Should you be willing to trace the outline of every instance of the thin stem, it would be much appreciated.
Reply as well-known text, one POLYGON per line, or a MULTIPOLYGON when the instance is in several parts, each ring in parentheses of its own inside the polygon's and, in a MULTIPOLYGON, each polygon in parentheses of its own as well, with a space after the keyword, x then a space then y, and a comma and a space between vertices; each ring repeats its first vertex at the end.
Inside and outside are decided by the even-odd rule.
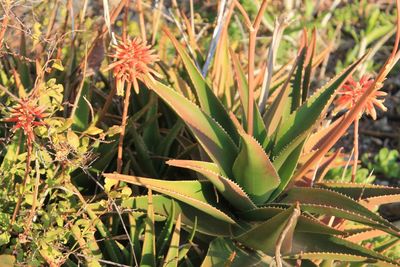
POLYGON ((299 207, 299 203, 297 202, 292 214, 290 216, 284 228, 280 234, 275 247, 275 259, 276 265, 277 267, 281 267, 283 266, 281 256, 281 248, 285 239, 290 232, 296 226, 297 222, 298 219, 301 214, 300 208, 299 207))
POLYGON ((142 6, 142 2, 141 0, 137 0, 137 10, 139 14, 139 19, 140 29, 143 41, 147 40, 146 35, 145 23, 144 19, 144 15, 142 6))
POLYGON ((35 212, 36 211, 38 194, 40 177, 40 172, 39 163, 37 159, 35 161, 35 166, 36 176, 34 189, 33 196, 32 205, 25 229, 25 232, 29 231, 31 223, 32 223, 35 212))
POLYGON ((253 128, 254 106, 254 69, 255 55, 256 37, 256 33, 255 29, 252 28, 250 31, 249 43, 248 58, 248 91, 249 89, 248 96, 248 116, 247 133, 250 135, 254 134, 253 133, 253 128))
POLYGON ((127 117, 129 105, 130 96, 131 92, 131 84, 129 83, 126 90, 125 95, 123 111, 121 125, 121 130, 118 147, 117 166, 117 172, 121 174, 123 162, 122 158, 123 150, 123 142, 125 134, 126 125, 127 121, 127 117))
POLYGON ((358 148, 359 144, 358 140, 359 136, 358 132, 359 128, 359 117, 357 117, 354 121, 354 156, 353 160, 352 177, 352 182, 356 182, 355 181, 357 170, 358 160, 359 154, 359 150, 358 148))
POLYGON ((19 195, 12 217, 10 224, 10 226, 11 228, 15 221, 22 203, 22 199, 24 194, 25 189, 29 174, 30 170, 30 166, 32 150, 32 142, 29 141, 29 138, 27 142, 27 149, 26 168, 24 178, 20 195, 19 195))
POLYGON ((190 14, 191 24, 191 28, 193 36, 195 36, 195 31, 194 16, 194 11, 193 0, 190 0, 190 14))
POLYGON ((103 120, 104 117, 108 110, 117 91, 116 86, 114 85, 107 97, 106 100, 106 101, 98 116, 96 116, 95 120, 93 123, 93 125, 96 125, 103 120))
POLYGON ((221 33, 223 26, 224 20, 226 17, 225 8, 226 4, 226 0, 222 0, 220 4, 217 20, 217 24, 214 30, 208 53, 206 59, 206 61, 202 69, 202 77, 206 77, 212 59, 215 53, 215 51, 216 47, 221 35, 221 33))
POLYGON ((267 5, 267 0, 264 0, 263 3, 262 3, 256 18, 254 23, 253 25, 254 29, 256 29, 257 32, 259 28, 263 17, 263 15, 266 9, 267 5))
POLYGON ((0 27, 0 50, 2 49, 4 38, 9 21, 9 10, 10 2, 8 2, 7 1, 6 6, 3 6, 3 10, 5 14, 4 13, 4 18, 1 26, 0 27))
POLYGON ((249 28, 247 29, 251 29, 252 25, 251 21, 248 15, 243 7, 239 2, 239 1, 235 0, 234 2, 236 8, 237 7, 239 11, 242 15, 244 17, 245 21, 244 21, 246 25, 249 28))
POLYGON ((86 43, 85 52, 84 63, 83 68, 82 79, 81 81, 76 95, 74 104, 71 111, 70 118, 72 120, 75 115, 76 111, 78 107, 79 102, 82 92, 84 86, 87 69, 87 64, 88 56, 87 49, 87 45, 86 43))
POLYGON ((122 38, 123 42, 126 42, 127 36, 127 28, 129 13, 129 8, 130 0, 126 1, 124 12, 123 25, 122 34, 122 38))
POLYGON ((248 120, 247 131, 249 135, 253 135, 253 128, 254 106, 254 93, 255 81, 254 77, 255 57, 256 39, 257 33, 261 23, 262 17, 267 6, 267 2, 268 1, 264 0, 260 8, 254 23, 250 30, 249 42, 248 63, 248 84, 249 88, 248 103, 248 120))
POLYGON ((154 12, 153 21, 153 31, 151 44, 154 45, 156 41, 157 34, 159 30, 159 26, 162 13, 163 4, 164 0, 161 0, 156 2, 156 11, 154 12))
POLYGON ((282 38, 283 32, 286 27, 288 23, 285 19, 281 18, 275 20, 275 26, 273 34, 268 53, 267 66, 265 70, 261 91, 259 101, 259 108, 262 115, 265 110, 266 103, 269 95, 269 90, 272 78, 272 75, 275 63, 276 56, 279 45, 282 38))

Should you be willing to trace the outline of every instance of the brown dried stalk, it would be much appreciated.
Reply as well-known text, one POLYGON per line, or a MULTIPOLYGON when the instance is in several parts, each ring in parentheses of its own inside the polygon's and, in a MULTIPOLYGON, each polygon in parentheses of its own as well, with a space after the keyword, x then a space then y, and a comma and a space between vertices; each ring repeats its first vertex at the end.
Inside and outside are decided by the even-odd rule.
POLYGON ((254 73, 255 63, 255 53, 257 32, 258 32, 262 19, 265 10, 267 6, 267 0, 263 0, 263 1, 253 24, 251 22, 246 12, 239 2, 236 0, 235 3, 236 6, 245 18, 245 22, 248 27, 250 32, 249 37, 248 62, 248 85, 249 89, 248 104, 248 112, 247 131, 249 135, 253 134, 254 101, 255 77, 254 73))
POLYGON ((118 149, 117 162, 117 172, 121 174, 123 163, 123 158, 122 160, 123 152, 123 142, 124 140, 126 127, 128 110, 129 106, 130 97, 132 84, 128 82, 127 87, 125 92, 125 96, 123 110, 121 126, 121 131, 119 139, 118 149))

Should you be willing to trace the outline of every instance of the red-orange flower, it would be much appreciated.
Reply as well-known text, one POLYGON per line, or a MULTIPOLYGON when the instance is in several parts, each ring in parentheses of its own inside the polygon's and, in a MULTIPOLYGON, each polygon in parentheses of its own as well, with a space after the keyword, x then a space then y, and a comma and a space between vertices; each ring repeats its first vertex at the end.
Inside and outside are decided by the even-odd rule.
POLYGON ((34 128, 38 126, 45 125, 42 119, 49 115, 45 113, 46 107, 41 107, 34 104, 34 102, 27 99, 21 99, 20 102, 10 109, 10 117, 3 120, 6 122, 10 122, 15 123, 12 129, 14 132, 19 129, 22 129, 24 133, 27 137, 27 142, 29 146, 34 140, 35 138, 34 132, 34 128))
MULTIPOLYGON (((374 80, 367 75, 363 75, 358 83, 351 76, 347 81, 343 87, 338 91, 339 96, 335 103, 337 110, 348 109, 352 108, 359 100, 360 98, 371 85, 373 84, 374 80)), ((382 110, 382 111, 386 111, 388 109, 383 105, 384 99, 381 98, 384 97, 388 94, 379 90, 382 85, 379 85, 368 99, 361 112, 360 111, 360 116, 364 113, 371 116, 375 121, 376 117, 376 111, 375 106, 382 110)))
POLYGON ((130 39, 128 37, 126 41, 118 41, 118 45, 114 45, 115 52, 110 56, 116 60, 116 61, 110 64, 106 69, 107 70, 113 69, 113 74, 116 79, 117 95, 123 95, 125 84, 132 84, 137 94, 139 91, 138 80, 144 81, 144 76, 153 79, 153 75, 158 76, 158 73, 149 66, 158 60, 158 56, 154 54, 154 50, 150 50, 150 46, 147 46, 145 41, 143 41, 138 38, 130 39))

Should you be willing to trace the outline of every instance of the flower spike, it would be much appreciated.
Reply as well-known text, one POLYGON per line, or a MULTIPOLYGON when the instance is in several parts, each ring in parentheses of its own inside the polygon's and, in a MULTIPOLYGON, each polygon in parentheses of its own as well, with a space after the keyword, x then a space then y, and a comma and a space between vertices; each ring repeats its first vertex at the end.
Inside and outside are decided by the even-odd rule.
MULTIPOLYGON (((363 75, 357 83, 351 76, 348 80, 344 86, 339 90, 338 94, 340 95, 335 102, 336 110, 350 109, 358 102, 360 98, 370 86, 374 83, 374 79, 371 78, 367 75, 363 75)), ((366 102, 360 113, 360 117, 365 113, 371 116, 375 121, 377 116, 375 107, 377 107, 383 111, 387 110, 383 103, 385 99, 381 99, 387 95, 387 93, 379 90, 382 86, 382 84, 378 84, 376 89, 371 95, 366 102)))
POLYGON ((126 83, 131 83, 136 93, 139 93, 139 86, 137 80, 144 81, 144 77, 148 77, 152 80, 153 76, 159 76, 159 74, 149 66, 159 60, 157 55, 154 54, 154 50, 150 50, 150 46, 146 45, 146 42, 138 38, 131 39, 127 38, 125 41, 119 40, 116 45, 113 45, 114 49, 114 53, 110 55, 116 61, 112 63, 105 69, 108 70, 113 69, 113 74, 116 80, 117 94, 121 96, 124 94, 124 88, 126 83))

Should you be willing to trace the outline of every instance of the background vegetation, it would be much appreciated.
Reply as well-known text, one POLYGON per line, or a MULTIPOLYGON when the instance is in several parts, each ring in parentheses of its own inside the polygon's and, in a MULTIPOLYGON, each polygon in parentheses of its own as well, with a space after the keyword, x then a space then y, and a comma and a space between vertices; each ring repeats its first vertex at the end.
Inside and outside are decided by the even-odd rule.
POLYGON ((322 1, 316 0, 294 1, 195 1, 140 0, 106 1, 24 1, 2 0, 0 10, 0 266, 330 266, 399 266, 400 215, 399 162, 399 86, 398 19, 395 1, 322 1), (343 110, 337 103, 345 87, 353 79, 363 91, 343 110), (368 84, 359 82, 365 73, 369 76, 368 84), (378 111, 374 121, 369 104, 378 111), (380 109, 377 100, 382 101, 388 111, 380 109))

